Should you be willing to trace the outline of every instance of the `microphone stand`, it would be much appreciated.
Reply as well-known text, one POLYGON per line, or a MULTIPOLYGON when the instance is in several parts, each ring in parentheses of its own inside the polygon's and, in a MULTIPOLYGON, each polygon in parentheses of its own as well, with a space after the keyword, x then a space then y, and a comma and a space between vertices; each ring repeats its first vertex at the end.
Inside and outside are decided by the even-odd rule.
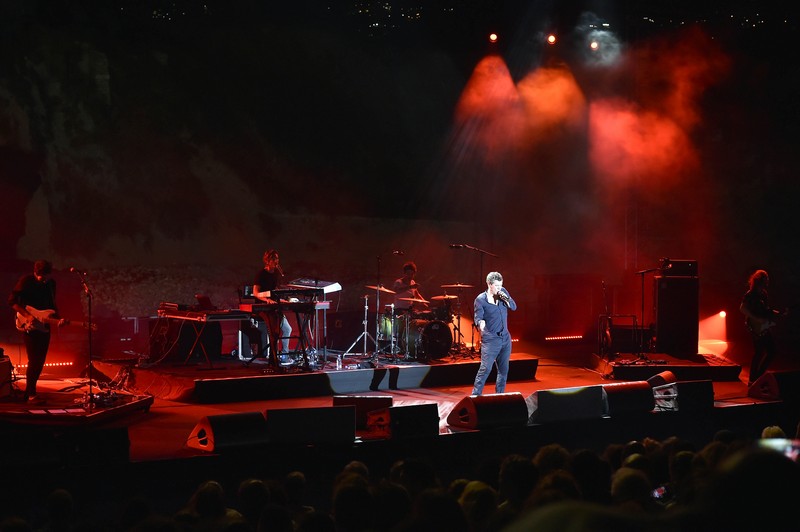
POLYGON ((644 291, 644 278, 645 274, 661 270, 662 269, 657 267, 641 270, 635 273, 640 276, 641 288, 640 287, 641 309, 641 316, 639 336, 639 351, 637 354, 637 359, 648 361, 647 357, 644 354, 644 291))
POLYGON ((79 277, 82 286, 87 298, 87 302, 88 320, 87 324, 88 334, 88 359, 87 374, 89 385, 88 398, 85 403, 89 410, 92 410, 94 405, 93 380, 93 365, 92 334, 93 325, 92 316, 92 311, 93 293, 86 280, 86 274, 76 269, 75 272, 79 277))
MULTIPOLYGON (((485 283, 485 279, 483 279, 483 266, 484 256, 488 255, 495 258, 499 258, 499 256, 488 251, 467 244, 459 245, 459 247, 480 253, 480 267, 479 278, 481 279, 478 286, 483 286, 485 283)), ((471 333, 471 342, 472 344, 470 350, 473 354, 475 351, 475 330, 478 326, 474 322, 474 314, 473 316, 473 323, 471 333)))

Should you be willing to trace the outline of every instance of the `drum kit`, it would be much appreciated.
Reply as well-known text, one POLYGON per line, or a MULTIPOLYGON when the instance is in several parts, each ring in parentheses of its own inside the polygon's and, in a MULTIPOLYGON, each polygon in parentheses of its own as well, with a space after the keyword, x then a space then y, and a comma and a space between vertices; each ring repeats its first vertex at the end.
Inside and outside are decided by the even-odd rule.
MULTIPOLYGON (((451 354, 455 355, 461 352, 464 336, 461 332, 460 295, 447 294, 447 290, 455 289, 459 292, 466 288, 472 288, 472 285, 458 283, 441 285, 445 290, 444 294, 431 297, 431 301, 420 298, 410 298, 402 297, 396 299, 409 304, 409 308, 397 309, 394 303, 385 305, 385 310, 378 318, 376 347, 383 341, 384 346, 377 350, 378 354, 391 357, 392 361, 405 360, 440 360, 451 354), (416 310, 425 305, 426 310, 416 310), (453 332, 457 336, 454 342, 453 332)), ((366 286, 387 294, 396 293, 383 287, 366 286)))

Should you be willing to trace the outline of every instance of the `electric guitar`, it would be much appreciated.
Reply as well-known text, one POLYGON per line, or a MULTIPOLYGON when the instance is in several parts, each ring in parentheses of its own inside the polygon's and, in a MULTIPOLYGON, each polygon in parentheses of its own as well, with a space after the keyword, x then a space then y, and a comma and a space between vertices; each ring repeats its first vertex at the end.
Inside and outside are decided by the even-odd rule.
POLYGON ((756 336, 762 336, 771 328, 779 324, 775 318, 785 318, 790 312, 791 307, 778 312, 773 317, 759 318, 753 318, 749 316, 746 316, 745 321, 745 325, 752 334, 756 336))
POLYGON ((776 322, 767 318, 761 318, 763 319, 747 317, 745 319, 745 324, 749 331, 753 334, 757 336, 761 336, 765 334, 770 328, 775 326, 778 324, 776 322))
MULTIPOLYGON (((18 312, 16 315, 15 323, 16 329, 22 332, 29 332, 34 331, 47 332, 50 326, 79 325, 89 330, 89 322, 73 322, 54 317, 56 312, 51 309, 47 309, 41 310, 31 306, 26 306, 26 310, 31 316, 31 318, 22 315, 18 312)), ((91 329, 96 331, 96 325, 92 324, 91 329)))

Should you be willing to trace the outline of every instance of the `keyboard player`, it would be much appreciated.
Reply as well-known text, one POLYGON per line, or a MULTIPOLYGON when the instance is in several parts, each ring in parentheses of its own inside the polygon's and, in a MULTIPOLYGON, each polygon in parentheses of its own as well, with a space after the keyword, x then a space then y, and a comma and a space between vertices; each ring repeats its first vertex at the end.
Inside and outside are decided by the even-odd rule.
MULTIPOLYGON (((265 252, 263 256, 264 267, 257 273, 254 281, 253 292, 255 298, 269 304, 276 304, 276 311, 259 312, 260 317, 267 323, 270 337, 267 343, 266 334, 262 335, 258 356, 263 356, 267 345, 277 346, 280 342, 281 353, 289 352, 289 343, 292 332, 292 328, 285 316, 280 310, 272 296, 272 290, 278 287, 283 276, 283 272, 279 262, 279 255, 276 250, 270 249, 265 252)), ((278 358, 274 357, 274 361, 277 365, 278 358)))

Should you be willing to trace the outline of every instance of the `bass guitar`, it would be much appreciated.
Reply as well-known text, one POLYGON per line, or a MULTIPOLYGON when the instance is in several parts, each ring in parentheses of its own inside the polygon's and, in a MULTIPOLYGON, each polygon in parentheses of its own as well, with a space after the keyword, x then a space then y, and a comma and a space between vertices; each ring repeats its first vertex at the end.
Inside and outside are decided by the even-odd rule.
MULTIPOLYGON (((22 332, 29 332, 34 331, 47 332, 51 326, 78 325, 86 329, 90 328, 88 322, 75 322, 55 317, 56 312, 52 309, 45 309, 41 310, 31 306, 25 307, 31 317, 24 316, 17 312, 15 322, 16 329, 22 332)), ((92 324, 91 329, 96 331, 96 325, 92 324)))

